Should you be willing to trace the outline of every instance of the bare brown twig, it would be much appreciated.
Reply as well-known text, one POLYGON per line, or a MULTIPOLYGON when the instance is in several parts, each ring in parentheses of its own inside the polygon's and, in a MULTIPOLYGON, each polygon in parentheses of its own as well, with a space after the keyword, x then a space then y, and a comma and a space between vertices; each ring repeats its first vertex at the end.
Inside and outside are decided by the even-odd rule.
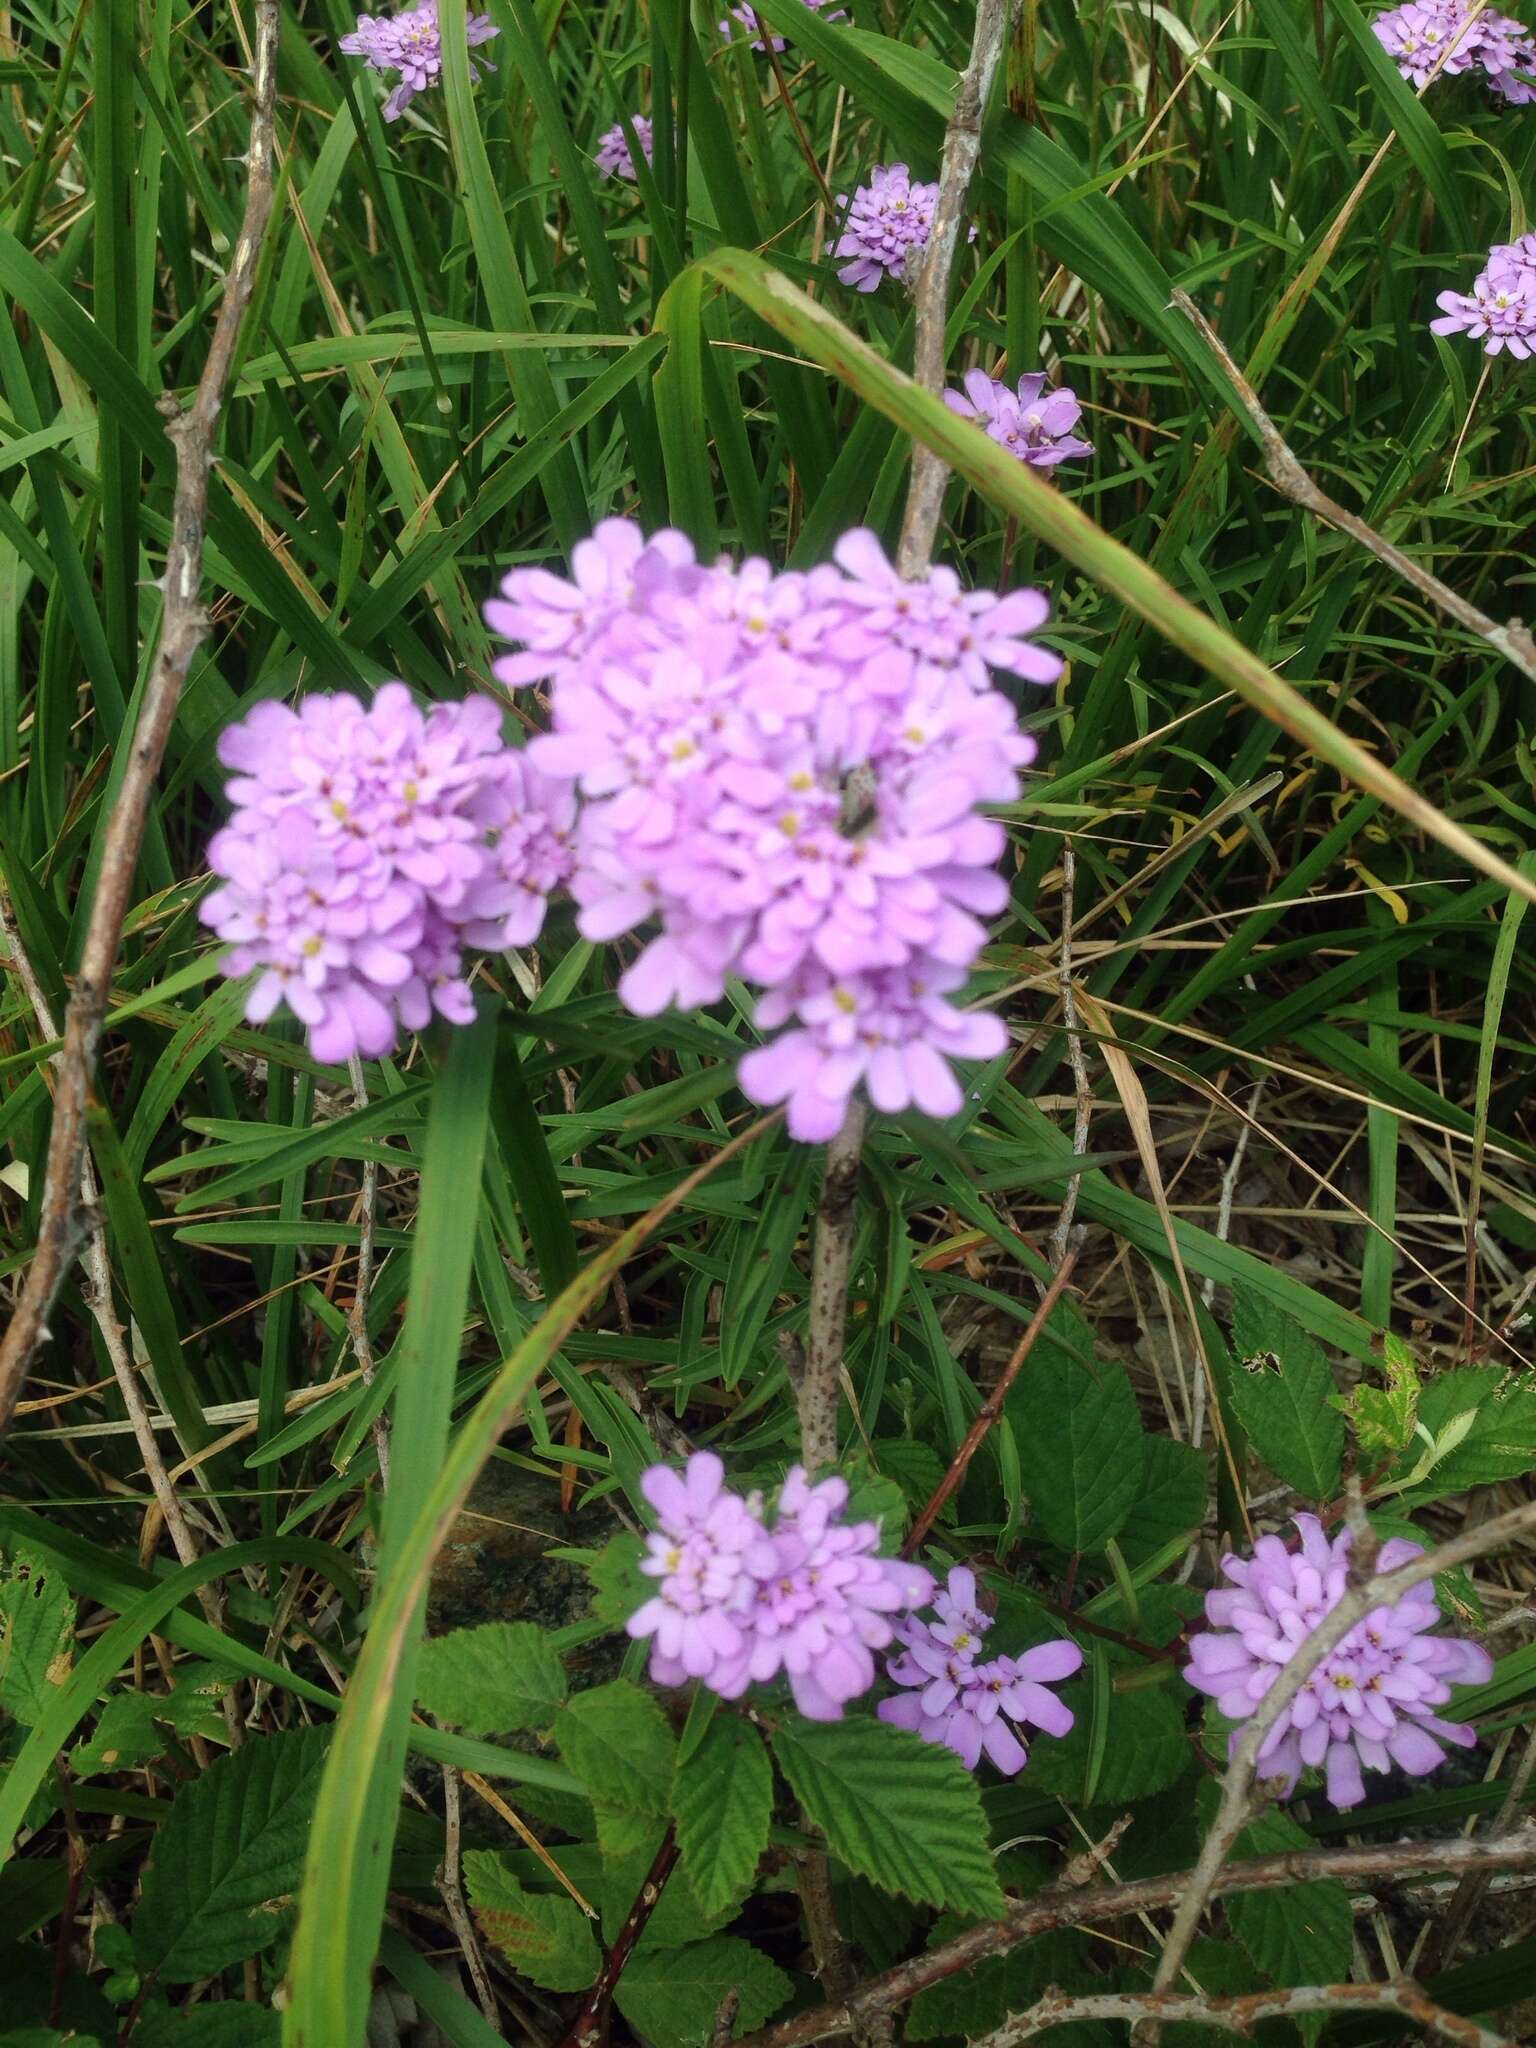
POLYGON ((499 2029, 500 2015, 495 1995, 464 1896, 461 1859, 462 1809, 459 1774, 451 1765, 442 1766, 445 1824, 444 1855, 437 1874, 436 1885, 463 1955, 482 2013, 491 2027, 499 2029))
POLYGON ((1259 437, 1269 478, 1282 495, 1352 537, 1458 624, 1483 639, 1530 678, 1536 679, 1536 639, 1520 619, 1501 625, 1324 492, 1299 461, 1264 408, 1256 392, 1208 320, 1183 289, 1174 288, 1173 299, 1220 361, 1259 437))
MULTIPOLYGON (((974 1968, 981 1961, 1055 1929, 1103 1923, 1175 1905, 1189 1878, 1182 1872, 1086 1890, 1058 1885, 1012 1905, 1005 1919, 973 1927, 865 1982, 844 1999, 797 2014, 742 2038, 737 2048, 798 2048, 848 2031, 857 2021, 899 2009, 928 1987, 974 1968)), ((1219 1871, 1214 1890, 1226 1897, 1326 1879, 1362 1882, 1393 1881, 1436 1871, 1454 1874, 1536 1869, 1536 1826, 1514 1835, 1486 1841, 1408 1842, 1282 1854, 1249 1859, 1219 1871)))
POLYGON ((940 1483, 914 1523, 903 1544, 901 1554, 910 1557, 916 1552, 943 1508, 961 1482, 983 1439, 999 1418, 1006 1396, 1070 1279, 1078 1254, 1074 1248, 1063 1257, 1036 1311, 975 1418, 940 1483))
POLYGON ((669 1827, 650 1869, 619 1932, 605 1958, 598 1976, 584 1997, 580 2008, 558 2048, 596 2048, 606 2033, 609 2008, 613 1992, 636 1947, 676 1863, 679 1853, 674 1830, 669 1827))
POLYGON ((1536 1525, 1536 1501, 1511 1510, 1424 1553, 1391 1571, 1360 1575, 1282 1668, 1255 1713, 1244 1725, 1223 1780, 1220 1807, 1202 1845, 1200 1857, 1183 1890, 1153 1984, 1155 1991, 1169 1991, 1176 1983, 1222 1867, 1248 1817, 1259 1752, 1271 1730, 1320 1663, 1372 1608, 1395 1603, 1416 1584, 1503 1547, 1536 1525))
POLYGON ((160 402, 176 458, 176 482, 159 643, 146 684, 123 778, 103 839, 97 882, 67 1013, 55 1097, 37 1247, 0 1349, 0 1432, 8 1425, 33 1356, 46 1337, 48 1312, 80 1242, 80 1182, 88 1103, 114 967, 130 902, 149 807, 192 657, 209 628, 199 592, 215 432, 251 293, 273 197, 274 112, 279 0, 256 0, 253 101, 246 204, 206 362, 192 404, 184 413, 169 394, 160 402))
MULTIPOLYGON (((1417 1965, 1426 1975, 1452 1962, 1461 1941, 1489 1891, 1490 1874, 1474 1869, 1463 1877, 1443 1914, 1432 1925, 1424 1954, 1417 1965)), ((1528 1729, 1523 1751, 1512 1775, 1492 1831, 1495 1836, 1503 1835, 1517 1820, 1536 1771, 1536 1728, 1528 1729)))
POLYGON ((1223 1997, 1165 1992, 1104 1993, 1076 1997, 1049 1990, 1027 2013, 1009 2018, 1004 2025, 976 2042, 973 2048, 1016 2048, 1049 2029, 1071 2021, 1156 2019, 1160 2022, 1196 2022, 1246 2036, 1261 2020, 1356 2012, 1385 2012, 1399 2015, 1460 2048, 1515 2048, 1514 2042, 1434 2003, 1415 1982, 1402 1978, 1389 1983, 1308 1986, 1223 1997))
MULTIPOLYGON (((914 378, 919 385, 937 395, 944 386, 949 287, 969 190, 979 153, 982 121, 1007 40, 1014 0, 978 0, 970 60, 960 80, 942 151, 938 196, 915 293, 914 378)), ((920 443, 914 445, 910 484, 896 562, 901 576, 911 579, 927 572, 938 532, 950 466, 920 443)))

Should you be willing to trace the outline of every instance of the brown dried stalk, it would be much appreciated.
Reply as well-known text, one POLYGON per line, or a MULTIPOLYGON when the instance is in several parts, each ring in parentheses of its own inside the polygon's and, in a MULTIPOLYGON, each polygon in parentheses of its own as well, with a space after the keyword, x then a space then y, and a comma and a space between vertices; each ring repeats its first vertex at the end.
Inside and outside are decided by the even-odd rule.
POLYGON ((130 902, 150 804, 192 657, 209 629, 199 595, 209 486, 217 425, 250 297, 273 197, 274 109, 279 10, 277 0, 256 0, 253 101, 246 204, 206 362, 192 404, 184 413, 170 394, 160 401, 176 457, 176 481, 159 645, 149 673, 123 779, 104 836, 98 877, 67 1015, 58 1072, 37 1248, 0 1348, 0 1432, 8 1425, 34 1354, 46 1338, 50 1307, 81 1242, 80 1187, 88 1102, 117 954, 130 902))
POLYGON ((805 1355, 796 1390, 800 1426, 802 1461, 810 1474, 837 1461, 837 1425, 861 1147, 868 1114, 861 1098, 852 1099, 841 1131, 828 1143, 812 1253, 811 1291, 805 1355))
POLYGON ((1267 473, 1275 487, 1287 498, 1349 535, 1457 623, 1484 640, 1530 678, 1536 681, 1536 639, 1523 621, 1514 618, 1502 625, 1465 599, 1361 519, 1327 495, 1304 468, 1263 407, 1255 391, 1212 326, 1186 292, 1175 287, 1172 301, 1187 316, 1220 362, 1260 439, 1267 473))
POLYGON ((1063 1257, 1036 1311, 975 1418, 938 1487, 917 1518, 902 1547, 901 1555, 909 1557, 917 1551, 942 1509, 961 1482, 984 1437, 999 1418, 1009 1389, 1026 1361, 1071 1276, 1078 1255, 1075 1247, 1063 1257))
MULTIPOLYGON (((842 2000, 803 2012, 742 2038, 737 2048, 798 2048, 848 2031, 858 2022, 899 2009, 924 1989, 974 1968, 980 1962, 1055 1929, 1099 1924, 1175 1905, 1189 1880, 1184 1872, 1097 1888, 1076 1889, 1058 1885, 1012 1905, 1004 1919, 977 1926, 870 1979, 842 2000)), ((1437 1872, 1454 1874, 1536 1870, 1536 1826, 1519 1833, 1486 1841, 1458 1839, 1439 1844, 1419 1841, 1278 1854, 1245 1860, 1219 1871, 1212 1891, 1226 1897, 1323 1880, 1381 1883, 1437 1872)))

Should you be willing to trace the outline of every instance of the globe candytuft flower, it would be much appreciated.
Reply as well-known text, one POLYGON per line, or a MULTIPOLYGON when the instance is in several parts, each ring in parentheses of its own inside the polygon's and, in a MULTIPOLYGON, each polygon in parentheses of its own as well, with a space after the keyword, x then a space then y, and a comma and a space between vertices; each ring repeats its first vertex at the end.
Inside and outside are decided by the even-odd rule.
MULTIPOLYGON (((1258 1755, 1258 1775, 1290 1794, 1307 1767, 1323 1767, 1329 1802, 1342 1811, 1365 1798, 1362 1767, 1383 1772, 1395 1765, 1413 1776, 1427 1775, 1445 1759, 1444 1743, 1470 1748, 1476 1740, 1472 1728, 1442 1719, 1434 1710, 1449 1703, 1454 1683, 1482 1683, 1492 1675, 1492 1659, 1470 1641, 1432 1634, 1441 1618, 1428 1582, 1366 1615, 1321 1662, 1270 1730, 1258 1755)), ((1290 1551, 1278 1535, 1262 1536, 1251 1559, 1223 1558, 1223 1572, 1230 1585, 1205 1597, 1210 1631, 1192 1636, 1186 1678, 1215 1701, 1223 1715, 1240 1723, 1254 1714, 1280 1671, 1344 1596, 1353 1537, 1347 1529, 1330 1541, 1316 1516, 1297 1515, 1298 1548, 1290 1551)), ((1388 1572, 1423 1554, 1421 1545, 1403 1537, 1382 1544, 1376 1569, 1388 1572)))
POLYGON ((921 1567, 878 1556, 879 1524, 844 1520, 849 1490, 839 1477, 812 1484, 798 1465, 786 1477, 770 1529, 756 1500, 749 1502, 725 1486, 722 1462, 713 1453, 697 1452, 680 1477, 664 1466, 651 1467, 641 1486, 658 1517, 659 1531, 649 1538, 642 1571, 659 1582, 656 1593, 628 1619, 630 1637, 651 1640, 650 1676, 668 1686, 696 1678, 726 1698, 740 1697, 750 1684, 786 1677, 797 1706, 809 1719, 834 1720, 875 1682, 874 1652, 894 1640, 892 1616, 924 1602, 932 1591, 932 1577, 921 1567))
MULTIPOLYGON (((733 35, 733 24, 739 25, 752 39, 751 48, 762 53, 770 46, 775 53, 782 53, 787 47, 787 39, 775 31, 765 37, 764 26, 748 0, 731 9, 729 15, 718 23, 720 36, 728 38, 733 35)), ((809 10, 819 12, 833 5, 835 0, 803 0, 809 10)), ((827 14, 826 19, 832 22, 845 21, 848 17, 840 8, 827 14)))
POLYGON ((1032 373, 1021 378, 1015 388, 993 379, 978 367, 963 378, 963 391, 945 391, 944 402, 955 414, 975 420, 994 441, 1031 467, 1050 468, 1065 460, 1092 455, 1092 444, 1073 434, 1081 416, 1081 407, 1070 387, 1046 391, 1044 373, 1032 373))
POLYGON ((1514 358, 1524 360, 1536 353, 1536 233, 1526 233, 1516 243, 1494 246, 1489 252, 1488 261, 1467 295, 1445 290, 1437 297, 1442 316, 1429 323, 1433 334, 1445 336, 1462 333, 1484 342, 1485 352, 1492 357, 1506 350, 1514 358))
MULTIPOLYGON (((356 29, 340 38, 338 46, 344 53, 363 56, 372 70, 400 73, 400 80, 383 103, 383 119, 391 122, 398 118, 415 95, 438 81, 443 68, 437 0, 424 0, 422 4, 391 16, 359 15, 356 29)), ((500 32, 487 14, 470 14, 467 19, 467 43, 473 49, 496 37, 500 32)), ((479 60, 480 65, 493 72, 496 68, 487 57, 479 60)), ((471 62, 471 77, 478 80, 479 72, 471 62)))
POLYGON ((1411 0, 1374 17, 1371 26, 1379 42, 1397 64, 1400 74, 1417 88, 1423 88, 1434 74, 1452 76, 1481 71, 1490 89, 1510 103, 1521 104, 1536 99, 1536 40, 1520 21, 1491 9, 1474 18, 1467 0, 1411 0))
POLYGON ((1076 1717, 1047 1687, 1074 1675, 1084 1662, 1079 1647, 1066 1638, 1048 1642, 1016 1655, 983 1657, 983 1645, 994 1623, 979 1607, 974 1573, 959 1566, 950 1572, 945 1589, 933 1599, 935 1622, 910 1616, 896 1627, 901 1649, 887 1664, 887 1675, 906 1692, 879 1703, 878 1717, 953 1750, 972 1769, 984 1755, 1005 1775, 1015 1775, 1027 1763, 1028 1747, 1022 1731, 1033 1727, 1058 1738, 1070 1732, 1076 1717))
POLYGON ((950 1116, 965 1105, 951 1062, 1000 1054, 1007 1037, 998 1019, 965 1011, 957 1001, 1008 890, 998 870, 1007 837, 981 806, 1014 801, 1033 746, 991 678, 996 669, 1037 684, 1056 680, 1062 663, 1032 638, 1049 613, 1041 593, 966 591, 947 567, 905 583, 868 532, 845 534, 828 565, 781 573, 762 561, 699 563, 684 536, 606 520, 574 552, 569 582, 542 569, 513 569, 486 614, 493 629, 524 646, 495 665, 503 683, 547 686, 553 727, 527 749, 532 764, 581 790, 571 888, 583 936, 599 942, 656 926, 619 981, 621 1000, 640 1016, 719 1001, 732 973, 758 987, 760 1027, 784 1034, 742 1061, 741 1082, 756 1101, 787 1103, 790 1133, 812 1143, 834 1131, 859 1086, 883 1109, 950 1116))
POLYGON ((459 1024, 473 1020, 473 1003, 462 966, 465 948, 503 949, 530 943, 542 926, 548 896, 568 875, 575 800, 570 782, 553 778, 500 740, 500 710, 483 696, 422 711, 401 683, 388 683, 367 707, 351 693, 312 694, 296 709, 268 701, 225 730, 218 745, 235 811, 209 845, 209 864, 222 883, 201 903, 199 915, 230 946, 222 967, 227 976, 257 975, 245 1005, 248 1019, 263 1022, 284 1002, 306 1027, 314 1057, 329 1063, 389 1052, 403 1030, 420 1030, 435 1013, 459 1024))
POLYGON ((839 195, 838 204, 842 212, 842 233, 831 254, 840 261, 839 280, 863 293, 874 292, 888 277, 905 282, 916 273, 908 266, 926 248, 939 192, 938 184, 914 181, 905 162, 889 166, 874 165, 868 184, 858 187, 851 197, 839 195))
MULTIPOLYGON (((600 138, 594 159, 597 168, 603 176, 635 181, 636 172, 628 138, 622 123, 616 123, 600 138)), ((630 124, 647 165, 653 162, 653 130, 651 121, 643 115, 631 116, 630 124)))

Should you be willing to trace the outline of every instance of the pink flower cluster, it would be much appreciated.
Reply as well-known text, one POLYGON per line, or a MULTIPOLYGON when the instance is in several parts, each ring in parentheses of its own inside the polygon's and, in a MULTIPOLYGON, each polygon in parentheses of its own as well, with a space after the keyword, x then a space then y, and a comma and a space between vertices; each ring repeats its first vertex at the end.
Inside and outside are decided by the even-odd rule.
POLYGON ((906 283, 917 273, 908 266, 925 250, 940 189, 936 183, 915 182, 906 163, 872 168, 869 183, 837 200, 843 216, 842 233, 831 254, 844 263, 838 272, 839 280, 865 294, 875 291, 887 276, 906 283))
POLYGON ((1039 591, 966 592, 948 568, 904 583, 869 532, 844 535, 832 565, 782 574, 762 560, 701 565, 684 536, 610 519, 573 552, 571 582, 542 569, 514 569, 485 613, 493 630, 525 648, 495 665, 507 685, 548 684, 553 731, 531 742, 528 759, 555 778, 574 778, 583 795, 571 885, 582 935, 597 942, 660 923, 618 984, 623 1002, 640 1016, 717 1002, 733 973, 760 987, 759 1024, 782 1035, 742 1060, 740 1082, 755 1101, 787 1104, 790 1132, 808 1142, 832 1136, 861 1083, 879 1110, 954 1115, 964 1101, 950 1061, 996 1056, 1007 1043, 1001 1020, 954 1006, 994 915, 1006 906, 1005 833, 979 807, 1013 800, 1033 750, 989 670, 1049 684, 1062 663, 1030 640, 1049 610, 1039 591))
POLYGON ((1050 468, 1065 460, 1092 455, 1092 445, 1074 434, 1082 409, 1071 389, 1063 386, 1046 393, 1044 373, 1026 374, 1014 388, 992 378, 978 367, 965 375, 963 392, 945 391, 943 400, 953 413, 975 420, 994 441, 1031 467, 1050 468))
MULTIPOLYGON (((385 100, 381 113, 386 121, 395 121, 416 94, 436 83, 442 72, 441 37, 436 0, 424 0, 421 4, 390 17, 359 14, 355 30, 340 38, 339 47, 344 53, 364 56, 371 70, 400 73, 400 81, 385 100)), ((467 43, 472 49, 494 38, 500 32, 487 14, 470 14, 467 19, 467 43)), ((479 62, 489 72, 497 67, 484 57, 479 62)), ((472 62, 471 77, 478 79, 478 71, 472 62)))
POLYGON ((897 1625, 895 1635, 903 1648, 887 1663, 887 1676, 910 1691, 879 1704, 878 1717, 951 1749, 972 1769, 984 1754, 1005 1775, 1015 1775, 1027 1762, 1028 1748, 1019 1731, 1029 1726, 1061 1738, 1071 1731, 1076 1716, 1046 1688, 1075 1674, 1082 1666, 1082 1650, 1067 1638, 1044 1643, 1018 1655, 980 1660, 982 1641, 994 1623, 978 1606, 975 1576, 968 1568, 955 1568, 949 1573, 946 1588, 933 1599, 934 1622, 910 1617, 897 1625))
POLYGON ((1467 295, 1445 290, 1436 298, 1442 315, 1431 322, 1431 331, 1438 335, 1466 334, 1485 343, 1485 352, 1492 357, 1507 349, 1513 358, 1524 360, 1536 353, 1536 233, 1526 233, 1516 242, 1491 248, 1486 266, 1467 295))
MULTIPOLYGON (((637 178, 629 142, 622 123, 616 123, 600 137, 594 160, 597 169, 605 177, 617 176, 632 182, 637 178)), ((630 124, 647 165, 653 162, 653 132, 651 120, 642 115, 631 116, 630 124)))
POLYGON ((1416 87, 1425 85, 1448 48, 1451 53, 1440 68, 1440 76, 1464 74, 1475 69, 1483 73, 1491 90, 1512 104, 1536 101, 1536 40, 1521 22, 1490 8, 1472 21, 1469 0, 1410 0, 1377 16, 1370 26, 1386 51, 1395 60, 1402 76, 1416 87))
POLYGON ((681 1477, 665 1466, 649 1467, 640 1483, 659 1521, 641 1569, 658 1586, 626 1624, 631 1638, 651 1640, 650 1676, 661 1685, 700 1680, 724 1698, 739 1698, 750 1684, 786 1677, 798 1709, 811 1720, 835 1720, 875 1682, 874 1655, 893 1640, 892 1615, 926 1602, 934 1582, 923 1567, 878 1557, 879 1525, 842 1520, 849 1489, 840 1477, 811 1485, 801 1467, 790 1469, 770 1528, 758 1499, 746 1500, 725 1485, 723 1463, 711 1452, 695 1452, 681 1477))
MULTIPOLYGON (((1432 1635, 1440 1618, 1432 1586, 1425 1581, 1394 1604, 1373 1609, 1321 1663, 1274 1724, 1259 1752, 1258 1775, 1292 1793, 1304 1767, 1324 1767, 1329 1801, 1342 1811, 1365 1799, 1362 1767, 1383 1772, 1396 1765, 1412 1776, 1424 1776, 1444 1761, 1443 1742, 1470 1748, 1476 1740, 1472 1728, 1440 1718, 1433 1710, 1450 1702, 1452 1683, 1484 1683, 1493 1673, 1492 1659, 1471 1641, 1432 1635)), ((1253 1715, 1279 1674, 1346 1592, 1352 1537, 1347 1528, 1330 1542, 1316 1516, 1295 1517, 1300 1546, 1292 1552, 1276 1534, 1260 1537, 1251 1560, 1224 1557, 1223 1572, 1235 1590, 1217 1589, 1205 1597, 1211 1631, 1192 1636, 1186 1676, 1193 1687, 1213 1697, 1224 1716, 1239 1723, 1253 1715)), ((1376 1569, 1391 1570, 1422 1554, 1422 1546, 1404 1537, 1382 1544, 1376 1569)))
POLYGON ((307 696, 297 709, 265 701, 219 738, 235 813, 210 844, 209 864, 224 884, 205 897, 198 914, 230 947, 222 968, 229 977, 258 973, 245 1007, 248 1019, 264 1022, 282 1002, 306 1025, 313 1056, 328 1063, 389 1052, 402 1029, 423 1029, 435 1011, 457 1024, 472 1020, 473 1006, 461 959, 465 950, 529 945, 542 926, 548 894, 569 874, 575 791, 501 742, 499 709, 484 696, 422 712, 399 682, 381 687, 368 708, 349 693, 307 696))

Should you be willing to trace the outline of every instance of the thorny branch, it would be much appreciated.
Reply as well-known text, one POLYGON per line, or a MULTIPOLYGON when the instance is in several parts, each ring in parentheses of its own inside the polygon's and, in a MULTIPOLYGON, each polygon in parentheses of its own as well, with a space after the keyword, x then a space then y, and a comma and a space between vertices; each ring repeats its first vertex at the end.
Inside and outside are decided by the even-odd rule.
MULTIPOLYGON (((865 1982, 845 1999, 802 2012, 742 2038, 736 2048, 800 2048, 847 2031, 859 2021, 897 2010, 926 1988, 974 1968, 980 1962, 1055 1929, 1106 1923, 1175 1905, 1188 1881, 1187 1873, 1170 1874, 1087 1890, 1059 1884, 1012 1905, 1004 1919, 975 1926, 865 1982)), ((1219 1871, 1212 1891, 1226 1897, 1322 1880, 1383 1883, 1435 1872, 1454 1874, 1536 1870, 1536 1826, 1501 1838, 1367 1845, 1324 1851, 1290 1852, 1245 1860, 1219 1871)))
POLYGON ((207 358, 192 404, 184 413, 169 394, 160 403, 175 451, 176 480, 159 644, 150 669, 123 779, 104 834, 98 877, 67 1015, 58 1069, 37 1247, 0 1349, 0 1432, 8 1425, 35 1351, 46 1340, 48 1312, 81 1241, 80 1190, 88 1102, 122 929, 129 909, 148 811, 192 657, 209 629, 200 597, 202 559, 215 434, 272 204, 278 0, 256 0, 254 83, 246 204, 207 358))
POLYGON ((1536 1501, 1519 1506, 1433 1548, 1393 1570, 1381 1574, 1367 1569, 1353 1580, 1340 1600, 1282 1667, 1251 1718, 1244 1723, 1223 1780, 1220 1806, 1202 1845, 1201 1854, 1180 1895, 1174 1921, 1154 1978, 1153 1990, 1166 1992, 1176 1984, 1192 1941, 1226 1859, 1248 1817, 1259 1752, 1271 1730, 1321 1662, 1365 1615, 1377 1606, 1393 1604, 1416 1585, 1504 1547, 1536 1525, 1536 1501))
POLYGON ((1269 479, 1284 496, 1350 536, 1456 622, 1485 641, 1529 677, 1536 681, 1536 638, 1523 622, 1515 618, 1502 625, 1464 598, 1353 513, 1326 494, 1299 461, 1264 408, 1258 396, 1213 327, 1186 292, 1175 287, 1172 298, 1217 357, 1259 436, 1269 479))
POLYGON ((1118 2020, 1198 2023, 1246 2036, 1262 2020, 1325 2014, 1387 2012, 1409 2020, 1458 2048, 1515 2048, 1514 2042, 1432 2002, 1412 1980, 1398 1979, 1392 1982, 1295 1987, 1228 1997, 1208 1997, 1197 1994, 1133 1992, 1070 1996, 1050 1990, 1025 2014, 1010 2017, 1000 2028, 978 2040, 973 2048, 1015 2048, 1054 2027, 1073 2021, 1118 2020))
MULTIPOLYGON (((1007 40, 1014 0, 979 0, 970 59, 960 80, 942 151, 938 196, 915 292, 914 379, 923 388, 938 395, 944 384, 949 286, 970 187, 980 149, 982 121, 1007 40)), ((910 484, 897 556, 899 574, 910 579, 927 571, 938 532, 949 468, 941 457, 920 444, 914 446, 910 484)))
POLYGON ((584 1997, 580 2008, 558 2048, 596 2048, 606 2034, 612 1993, 627 1966, 675 1866, 679 1852, 674 1830, 669 1827, 650 1869, 629 1912, 605 1958, 598 1976, 584 1997))

